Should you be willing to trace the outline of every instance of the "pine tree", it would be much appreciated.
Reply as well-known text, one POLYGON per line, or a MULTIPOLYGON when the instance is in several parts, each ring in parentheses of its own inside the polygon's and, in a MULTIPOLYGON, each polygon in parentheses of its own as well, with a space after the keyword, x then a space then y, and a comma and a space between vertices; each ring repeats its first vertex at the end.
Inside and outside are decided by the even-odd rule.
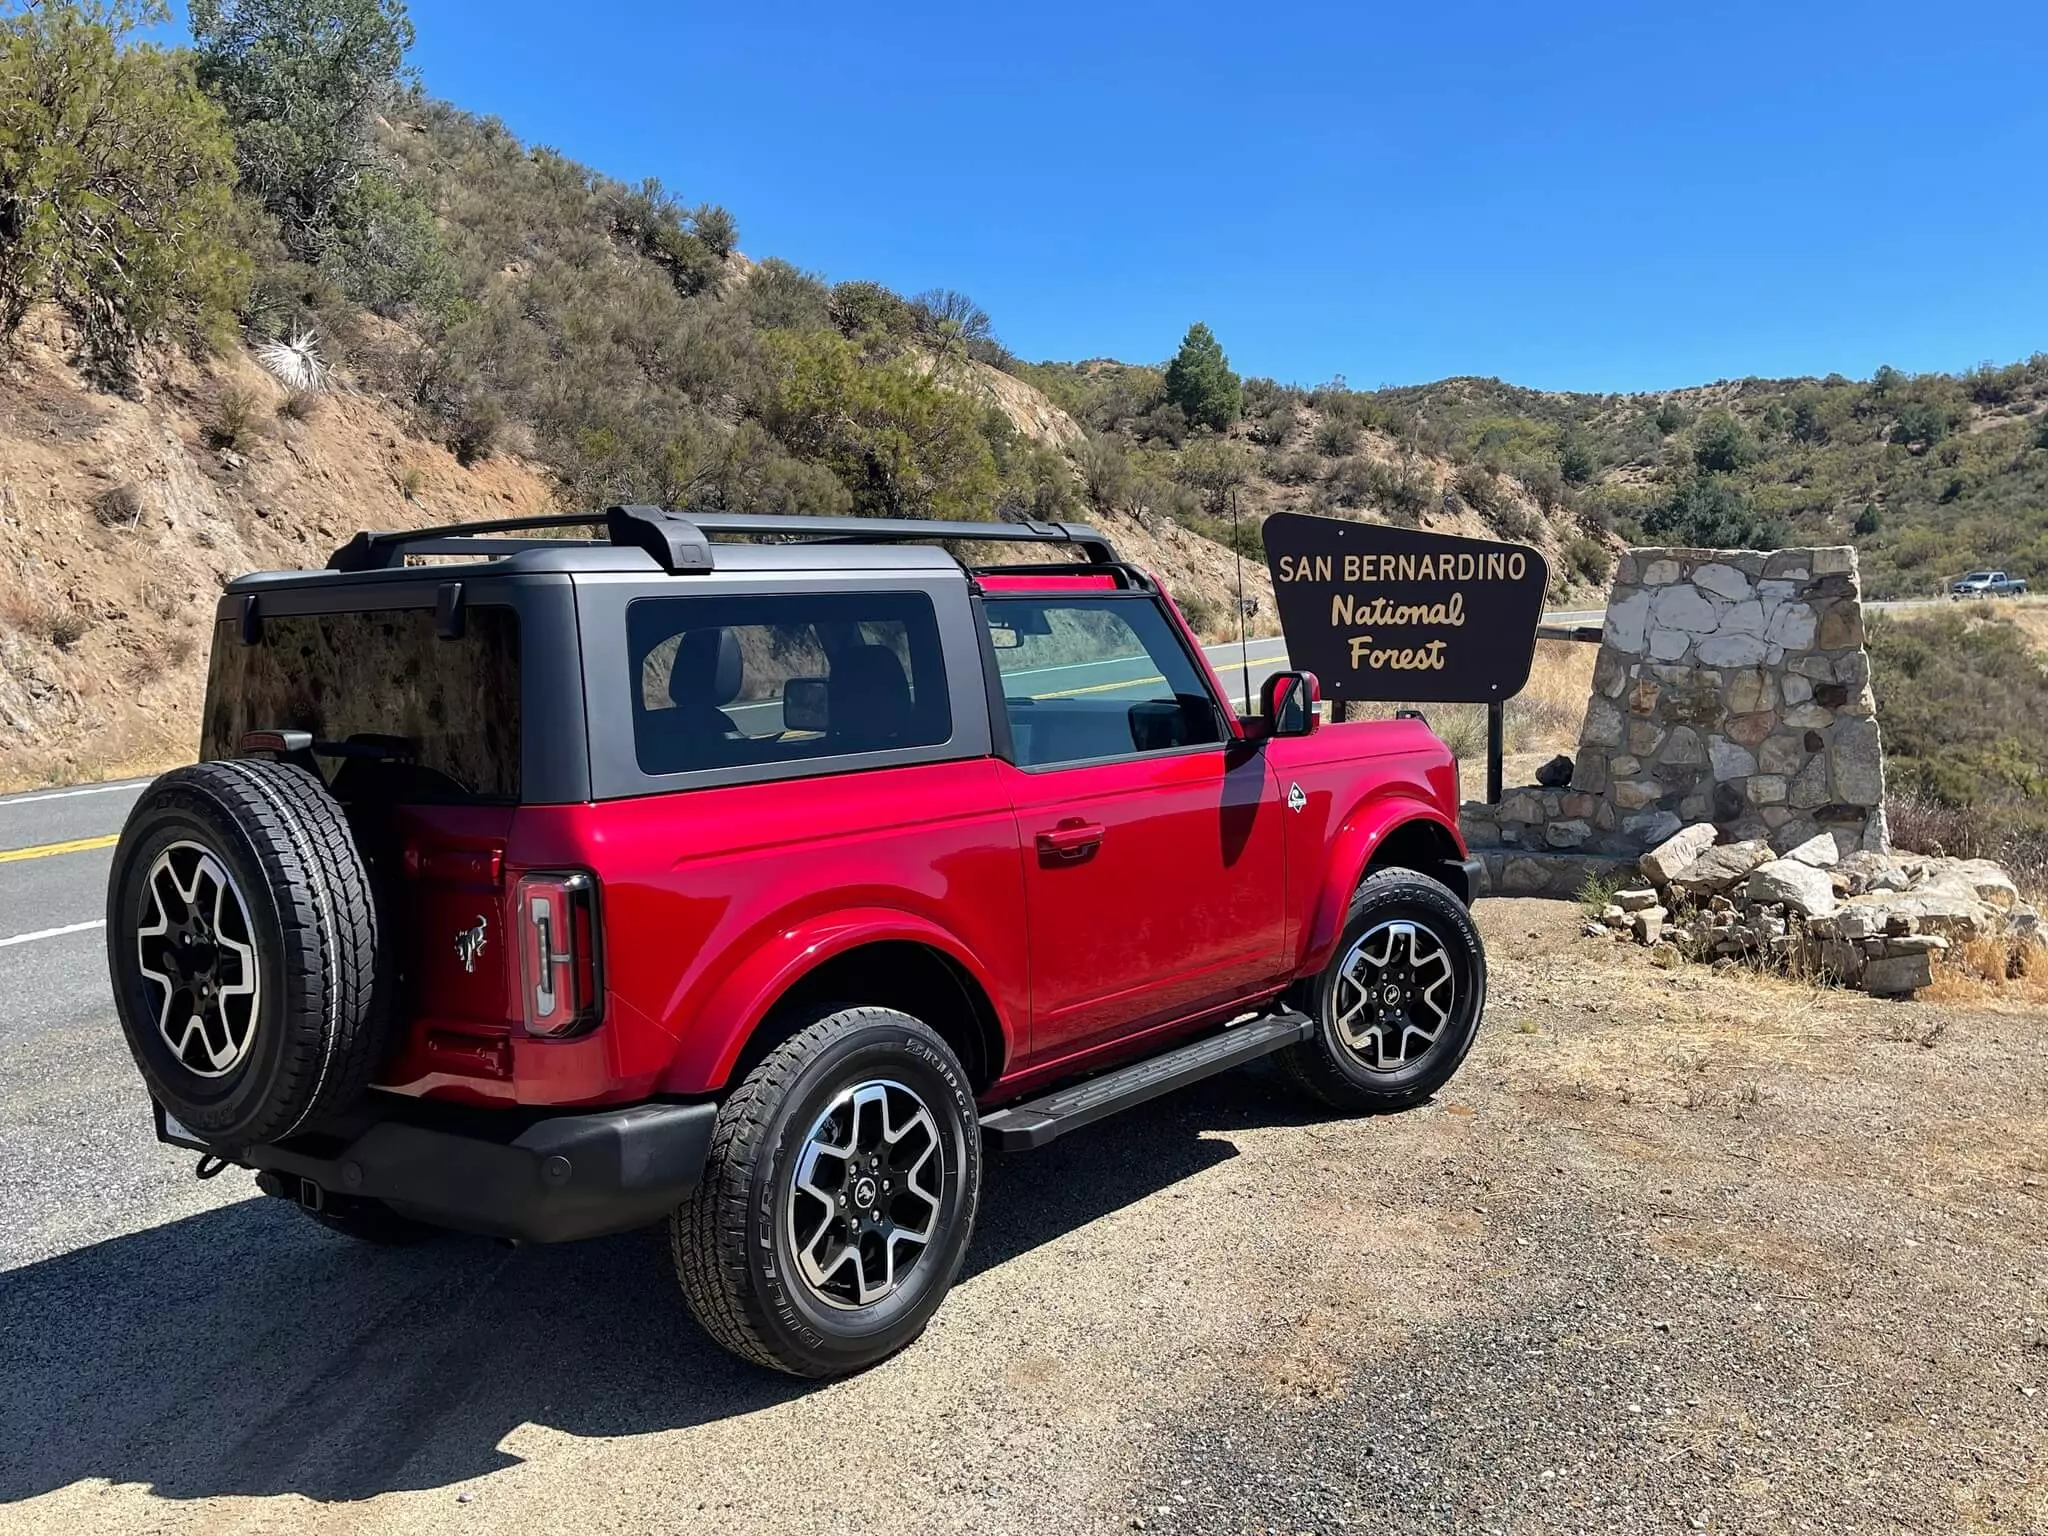
POLYGON ((1178 352, 1166 370, 1164 385, 1165 401, 1181 408, 1191 424, 1223 431, 1238 418, 1241 408, 1241 380, 1230 368, 1221 346, 1206 324, 1198 322, 1189 327, 1178 352))

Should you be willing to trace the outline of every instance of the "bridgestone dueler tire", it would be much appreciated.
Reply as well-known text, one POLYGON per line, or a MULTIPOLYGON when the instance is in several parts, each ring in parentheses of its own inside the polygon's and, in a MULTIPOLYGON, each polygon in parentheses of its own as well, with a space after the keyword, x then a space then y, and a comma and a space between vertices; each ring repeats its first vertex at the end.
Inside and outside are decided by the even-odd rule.
POLYGON ((1278 1067, 1296 1086, 1324 1105, 1353 1113, 1388 1113, 1423 1102, 1450 1080, 1472 1047, 1483 1012, 1487 975, 1483 944, 1464 904, 1444 884, 1409 869, 1385 869, 1367 876, 1354 895, 1344 927, 1324 971, 1291 999, 1318 1024, 1313 1038, 1275 1054, 1278 1067), (1360 938, 1389 923, 1412 923, 1430 933, 1448 958, 1455 986, 1451 1016, 1431 1045, 1397 1070, 1371 1070, 1345 1044, 1338 1029, 1335 1002, 1340 971, 1360 938))
POLYGON ((971 1087, 953 1051, 917 1018, 883 1008, 849 1008, 822 1017, 781 1044, 737 1086, 720 1110, 702 1181, 670 1222, 674 1265, 689 1308, 713 1341, 751 1363, 814 1379, 854 1372, 890 1356, 918 1337, 950 1289, 967 1253, 978 1203, 981 1162, 979 1124, 971 1087), (787 1229, 792 1172, 816 1121, 845 1089, 881 1078, 913 1089, 936 1122, 942 1167, 934 1235, 896 1293, 868 1306, 837 1310, 821 1301, 799 1273, 787 1229))
MULTIPOLYGON (((316 1127, 362 1096, 387 1044, 388 1014, 377 991, 378 923, 368 875, 341 809, 315 776, 293 765, 233 759, 179 769, 157 778, 131 811, 115 854, 108 889, 107 943, 115 1003, 131 1052, 153 1096, 185 1127, 225 1155, 316 1127), (144 975, 138 933, 178 910, 196 910, 214 900, 217 882, 189 877, 203 899, 195 904, 152 895, 150 873, 166 855, 175 896, 181 872, 196 869, 197 849, 217 862, 231 880, 243 914, 235 933, 253 953, 257 989, 238 1058, 214 1072, 194 1065, 190 1034, 177 1043, 168 1037, 166 987, 144 975)), ((241 972, 240 959, 232 959, 217 979, 241 972)), ((210 1033, 195 1048, 208 1066, 210 1033)))

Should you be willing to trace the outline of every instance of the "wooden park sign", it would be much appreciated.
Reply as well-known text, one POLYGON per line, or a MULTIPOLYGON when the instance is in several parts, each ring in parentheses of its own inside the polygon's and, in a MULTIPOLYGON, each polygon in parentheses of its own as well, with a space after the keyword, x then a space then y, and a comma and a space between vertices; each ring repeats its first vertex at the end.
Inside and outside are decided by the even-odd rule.
POLYGON ((1527 681, 1548 581, 1547 561, 1531 547, 1295 513, 1275 513, 1264 522, 1263 538, 1291 667, 1316 672, 1324 697, 1337 701, 1476 702, 1498 704, 1519 692, 1527 681))

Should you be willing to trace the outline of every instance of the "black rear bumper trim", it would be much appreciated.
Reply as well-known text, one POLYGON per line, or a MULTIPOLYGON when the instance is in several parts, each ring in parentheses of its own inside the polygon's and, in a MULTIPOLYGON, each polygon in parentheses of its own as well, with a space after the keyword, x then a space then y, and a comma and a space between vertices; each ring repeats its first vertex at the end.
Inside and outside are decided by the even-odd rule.
POLYGON ((657 1104, 549 1117, 532 1123, 508 1142, 389 1118, 371 1125, 340 1150, 322 1155, 283 1144, 245 1149, 239 1160, 258 1170, 283 1174, 339 1196, 382 1200, 403 1214, 432 1224, 525 1242, 550 1243, 608 1234, 651 1224, 669 1214, 699 1182, 717 1112, 713 1103, 657 1104))

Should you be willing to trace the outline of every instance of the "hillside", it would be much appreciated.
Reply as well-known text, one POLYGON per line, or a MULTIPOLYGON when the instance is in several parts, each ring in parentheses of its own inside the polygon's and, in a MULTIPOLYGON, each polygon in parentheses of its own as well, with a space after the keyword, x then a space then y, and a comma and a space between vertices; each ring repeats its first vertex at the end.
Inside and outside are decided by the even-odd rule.
POLYGON ((222 583, 248 570, 324 564, 329 552, 359 527, 399 527, 548 510, 551 489, 534 466, 509 456, 464 468, 448 451, 417 437, 403 417, 375 399, 339 390, 298 405, 245 354, 198 363, 166 356, 151 386, 134 400, 92 390, 62 355, 61 328, 44 314, 19 339, 0 398, 0 789, 142 771, 189 759, 194 748, 215 601, 222 583), (228 417, 240 423, 230 440, 222 428, 228 417))
POLYGON ((1606 571, 1603 551, 1619 540, 1721 546, 1855 542, 1868 589, 1875 598, 1933 594, 1963 569, 1987 564, 2048 576, 2048 352, 2018 364, 1910 377, 1885 368, 1872 379, 1748 379, 1642 396, 1546 393, 1473 377, 1361 393, 1336 384, 1306 389, 1253 378, 1243 384, 1243 418, 1227 432, 1237 462, 1216 466, 1211 449, 1161 399, 1161 370, 1105 360, 1020 368, 1105 442, 1153 499, 1201 527, 1205 477, 1241 478, 1241 507, 1252 515, 1287 509, 1379 518, 1451 531, 1490 532, 1543 545, 1566 580, 1597 581, 1606 571))
POLYGON ((1868 594, 1876 599, 1934 594, 1963 569, 1990 564, 2048 576, 2048 352, 2021 362, 1946 374, 1907 375, 1883 368, 1871 379, 1745 379, 1650 395, 1545 394, 1483 379, 1459 379, 1365 395, 1365 409, 1403 440, 1468 461, 1503 458, 1557 469, 1568 503, 1589 526, 1684 544, 1856 543, 1868 594))

